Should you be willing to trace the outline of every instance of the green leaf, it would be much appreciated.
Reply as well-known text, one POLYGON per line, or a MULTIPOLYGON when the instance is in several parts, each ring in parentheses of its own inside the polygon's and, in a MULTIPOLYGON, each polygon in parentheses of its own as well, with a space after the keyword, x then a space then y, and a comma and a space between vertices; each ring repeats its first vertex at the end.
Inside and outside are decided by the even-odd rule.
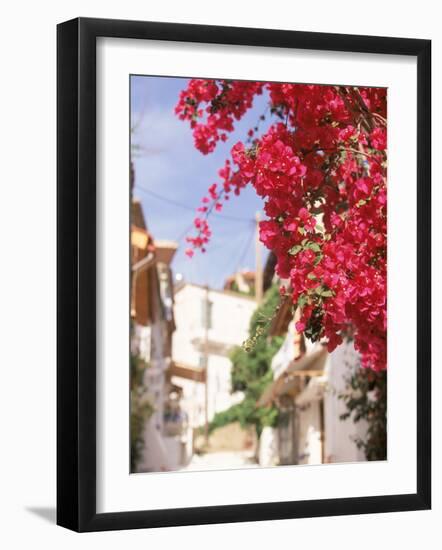
POLYGON ((314 251, 315 252, 320 252, 321 250, 321 248, 318 243, 314 242, 310 242, 305 246, 310 249, 314 251))
POLYGON ((294 255, 298 254, 302 249, 303 247, 300 245, 294 245, 288 252, 289 254, 294 255))
POLYGON ((328 289, 323 289, 320 295, 323 297, 332 297, 334 294, 332 290, 328 289))
POLYGON ((298 299, 297 304, 301 308, 308 303, 308 298, 305 294, 301 294, 298 299))
POLYGON ((314 291, 318 296, 325 297, 330 297, 334 296, 334 292, 332 290, 328 289, 321 285, 320 285, 314 289, 314 291))
POLYGON ((307 276, 308 279, 313 280, 317 279, 316 275, 313 273, 309 273, 307 276))

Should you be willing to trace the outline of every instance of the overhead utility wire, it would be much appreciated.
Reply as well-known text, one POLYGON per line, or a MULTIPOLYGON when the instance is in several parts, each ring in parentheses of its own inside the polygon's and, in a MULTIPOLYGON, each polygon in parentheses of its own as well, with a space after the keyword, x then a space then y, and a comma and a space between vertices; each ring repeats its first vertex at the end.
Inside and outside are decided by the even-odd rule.
MULTIPOLYGON (((184 209, 190 210, 194 212, 196 211, 196 208, 192 207, 156 193, 139 185, 134 186, 139 190, 150 195, 155 198, 162 201, 184 209)), ((217 217, 227 219, 232 221, 241 222, 249 222, 253 220, 250 218, 242 218, 213 212, 213 215, 217 217)))

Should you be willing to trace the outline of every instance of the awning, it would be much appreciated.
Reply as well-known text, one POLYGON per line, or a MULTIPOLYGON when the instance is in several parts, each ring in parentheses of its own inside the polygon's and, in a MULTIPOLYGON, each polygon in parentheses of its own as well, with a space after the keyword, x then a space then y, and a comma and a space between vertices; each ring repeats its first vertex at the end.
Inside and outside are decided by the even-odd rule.
POLYGON ((174 241, 160 240, 154 240, 155 253, 156 261, 160 263, 164 263, 170 265, 178 247, 178 243, 174 241))
POLYGON ((328 353, 324 347, 317 351, 307 354, 296 360, 291 362, 287 368, 265 391, 257 403, 258 406, 268 406, 278 397, 285 394, 291 394, 295 395, 299 390, 299 379, 302 377, 316 377, 324 375, 324 369, 328 353))
POLYGON ((197 382, 204 383, 206 378, 204 369, 172 361, 169 367, 168 371, 169 375, 178 377, 190 380, 197 382))
POLYGON ((328 353, 326 348, 322 347, 318 350, 310 353, 307 353, 298 359, 290 363, 284 374, 293 374, 313 376, 322 375, 328 353), (313 374, 308 374, 310 372, 313 374))
POLYGON ((228 357, 231 351, 233 346, 223 342, 217 341, 210 339, 206 342, 203 338, 197 337, 191 340, 191 342, 200 352, 204 352, 206 350, 210 354, 226 356, 228 357))

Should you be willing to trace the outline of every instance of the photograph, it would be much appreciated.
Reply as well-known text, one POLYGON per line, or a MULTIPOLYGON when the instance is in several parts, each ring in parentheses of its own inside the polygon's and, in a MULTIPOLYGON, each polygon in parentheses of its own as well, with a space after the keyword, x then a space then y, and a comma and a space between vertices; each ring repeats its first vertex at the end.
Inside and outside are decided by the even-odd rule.
POLYGON ((130 179, 130 314, 127 320, 130 340, 130 473, 179 472, 375 461, 387 460, 387 88, 325 83, 294 83, 198 78, 130 74, 130 94, 130 179))
POLYGON ((45 550, 97 549, 118 550, 123 546, 189 550, 269 549, 279 544, 328 550, 355 544, 358 550, 417 549, 441 538, 442 504, 438 464, 442 463, 441 399, 442 355, 436 334, 442 334, 442 251, 436 240, 442 233, 442 184, 442 165, 436 158, 442 144, 437 118, 442 114, 442 90, 442 35, 434 1, 405 5, 373 0, 369 8, 349 2, 337 8, 324 0, 298 8, 297 3, 183 2, 25 2, 5 4, 2 104, 4 144, 2 274, 2 382, 1 548, 31 550, 40 539, 45 550))

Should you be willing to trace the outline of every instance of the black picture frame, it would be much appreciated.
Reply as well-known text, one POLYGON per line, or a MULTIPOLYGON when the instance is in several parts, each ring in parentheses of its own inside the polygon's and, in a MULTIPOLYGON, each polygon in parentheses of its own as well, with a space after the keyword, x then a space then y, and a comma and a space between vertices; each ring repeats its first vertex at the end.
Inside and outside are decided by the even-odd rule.
POLYGON ((57 27, 57 119, 57 178, 58 182, 57 301, 57 524, 78 532, 293 518, 419 510, 429 509, 431 505, 431 257, 431 40, 348 35, 150 22, 80 18, 62 23, 57 27), (110 513, 96 513, 96 330, 96 211, 96 37, 108 37, 220 44, 293 48, 342 52, 393 54, 417 58, 417 350, 417 493, 367 497, 217 506, 110 513))

